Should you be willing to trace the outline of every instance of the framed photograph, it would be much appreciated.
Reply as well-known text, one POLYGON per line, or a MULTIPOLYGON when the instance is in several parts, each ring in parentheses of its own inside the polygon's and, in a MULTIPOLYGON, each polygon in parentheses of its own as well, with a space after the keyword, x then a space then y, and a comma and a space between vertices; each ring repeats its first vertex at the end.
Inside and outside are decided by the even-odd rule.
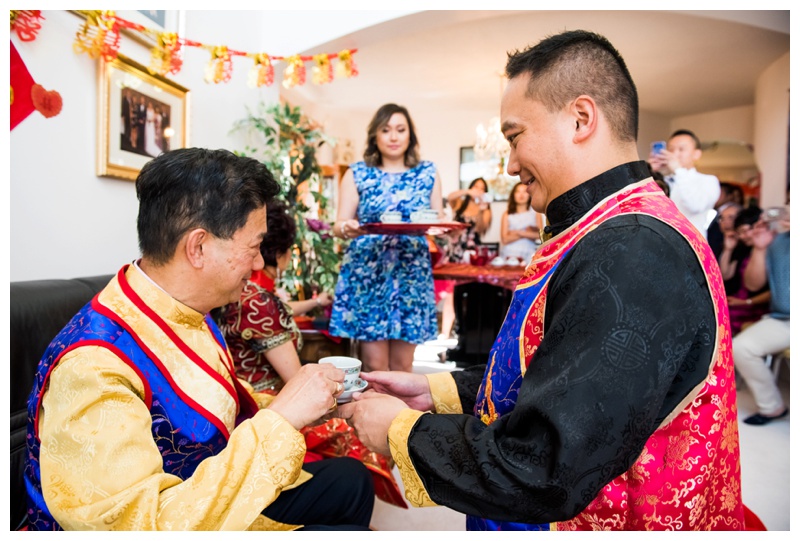
POLYGON ((188 146, 188 111, 189 91, 182 86, 161 76, 151 74, 147 68, 120 54, 112 61, 100 60, 98 96, 98 129, 97 172, 98 176, 135 180, 142 166, 150 160, 163 152, 188 146))
POLYGON ((516 176, 512 177, 507 174, 500 159, 496 157, 484 160, 477 160, 472 146, 460 147, 460 165, 459 169, 460 187, 465 190, 475 178, 481 177, 486 181, 493 201, 507 201, 512 187, 520 178, 516 176))

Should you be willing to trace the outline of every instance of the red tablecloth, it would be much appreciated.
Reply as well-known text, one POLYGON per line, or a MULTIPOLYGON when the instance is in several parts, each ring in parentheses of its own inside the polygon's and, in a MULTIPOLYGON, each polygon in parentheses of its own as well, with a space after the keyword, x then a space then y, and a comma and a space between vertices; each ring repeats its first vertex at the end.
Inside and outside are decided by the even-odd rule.
POLYGON ((502 287, 513 290, 525 271, 525 266, 494 266, 490 265, 482 266, 477 266, 466 264, 447 263, 433 268, 433 276, 435 280, 452 280, 458 283, 475 282, 485 283, 502 287))

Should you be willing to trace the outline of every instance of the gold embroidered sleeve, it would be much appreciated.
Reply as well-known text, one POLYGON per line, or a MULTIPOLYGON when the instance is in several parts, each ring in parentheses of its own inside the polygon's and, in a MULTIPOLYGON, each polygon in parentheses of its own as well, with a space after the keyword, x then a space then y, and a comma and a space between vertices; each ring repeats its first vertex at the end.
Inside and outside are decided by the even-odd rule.
POLYGON ((151 434, 151 415, 144 401, 144 386, 135 372, 107 348, 81 347, 65 355, 51 375, 40 413, 39 432, 42 444, 40 459, 43 491, 46 503, 57 521, 66 529, 95 530, 213 530, 218 529, 243 530, 253 526, 292 530, 294 526, 263 522, 260 513, 280 492, 298 481, 305 450, 304 437, 280 416, 268 410, 261 411, 233 431, 225 450, 201 463, 187 481, 163 472, 161 456, 151 434))
POLYGON ((434 403, 436 413, 442 413, 459 414, 463 413, 455 382, 452 376, 449 372, 437 372, 439 373, 426 374, 429 384, 434 403))
POLYGON ((406 408, 399 413, 390 426, 388 435, 391 454, 399 470, 405 491, 405 497, 415 507, 433 506, 438 504, 432 501, 415 470, 408 452, 408 439, 412 429, 420 417, 426 413, 406 408))

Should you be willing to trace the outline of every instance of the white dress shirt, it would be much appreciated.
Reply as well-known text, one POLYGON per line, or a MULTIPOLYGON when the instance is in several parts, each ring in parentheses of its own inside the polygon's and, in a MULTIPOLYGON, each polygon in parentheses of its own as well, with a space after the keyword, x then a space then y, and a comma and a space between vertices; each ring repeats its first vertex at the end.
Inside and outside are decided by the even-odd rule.
POLYGON ((670 190, 670 199, 675 203, 677 207, 704 236, 707 236, 707 229, 715 214, 714 207, 720 195, 721 189, 717 176, 700 173, 695 169, 677 168, 673 175, 666 177, 670 190))

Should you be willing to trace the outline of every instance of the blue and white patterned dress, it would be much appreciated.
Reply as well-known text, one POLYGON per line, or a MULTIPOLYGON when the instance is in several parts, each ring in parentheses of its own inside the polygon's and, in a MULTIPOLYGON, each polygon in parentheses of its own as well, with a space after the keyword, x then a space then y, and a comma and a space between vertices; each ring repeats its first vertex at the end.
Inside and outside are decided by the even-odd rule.
MULTIPOLYGON (((366 341, 375 341, 395 339, 418 344, 436 337, 437 325, 431 262, 428 245, 425 236, 391 235, 363 235, 352 240, 344 256, 337 285, 329 330, 331 334, 366 341)), ((435 164, 424 160, 414 168, 398 173, 389 173, 361 162, 351 165, 359 198, 357 217, 361 224, 380 221, 381 214, 386 211, 400 211, 404 222, 409 222, 412 211, 431 207, 431 197, 436 171, 435 164)))

